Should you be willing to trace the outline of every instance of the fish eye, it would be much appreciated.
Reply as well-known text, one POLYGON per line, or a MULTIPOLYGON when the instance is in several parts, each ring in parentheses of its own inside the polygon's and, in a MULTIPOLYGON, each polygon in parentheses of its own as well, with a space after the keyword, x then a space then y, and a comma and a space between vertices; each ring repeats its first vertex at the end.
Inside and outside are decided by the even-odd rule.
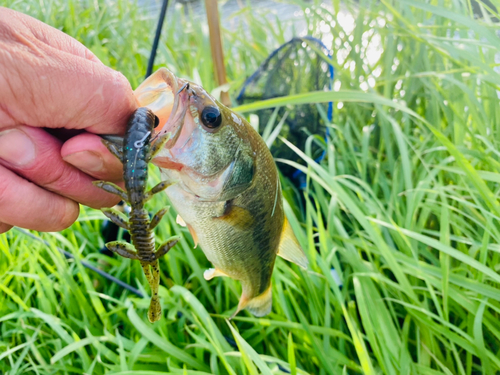
POLYGON ((219 127, 221 123, 222 117, 221 119, 221 114, 218 108, 213 106, 208 106, 203 109, 201 116, 201 120, 204 125, 208 128, 213 129, 219 127))
POLYGON ((156 129, 159 124, 159 119, 155 114, 154 118, 155 116, 154 121, 154 129, 155 127, 156 129))

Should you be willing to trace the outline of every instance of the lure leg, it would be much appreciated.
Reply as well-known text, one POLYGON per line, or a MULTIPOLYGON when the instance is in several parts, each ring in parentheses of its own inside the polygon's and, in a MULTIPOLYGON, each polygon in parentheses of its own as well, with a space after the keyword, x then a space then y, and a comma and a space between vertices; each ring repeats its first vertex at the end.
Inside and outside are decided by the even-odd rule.
POLYGON ((147 280, 151 288, 152 286, 152 278, 150 270, 150 264, 145 262, 141 262, 143 261, 140 262, 147 280))
POLYGON ((102 142, 111 153, 115 156, 121 161, 123 162, 123 157, 122 146, 118 145, 117 144, 104 139, 103 138, 102 142))
POLYGON ((171 133, 165 133, 161 135, 160 135, 151 147, 150 154, 149 158, 152 159, 163 147, 166 143, 171 137, 171 133))
POLYGON ((158 193, 164 190, 169 187, 172 183, 166 181, 162 181, 155 186, 149 191, 145 193, 144 197, 145 197, 144 201, 147 201, 152 198, 153 195, 158 193))
POLYGON ((165 207, 156 213, 151 220, 149 227, 150 230, 152 230, 158 225, 162 218, 168 211, 169 207, 165 207))
POLYGON ((112 208, 102 208, 101 210, 108 219, 116 225, 126 230, 130 230, 128 221, 124 219, 120 213, 116 210, 112 208))
POLYGON ((159 299, 159 284, 160 280, 159 269, 159 263, 157 259, 155 262, 151 264, 153 284, 153 287, 151 291, 152 297, 150 305, 150 308, 148 312, 148 318, 151 322, 155 322, 161 318, 161 307, 159 299))
POLYGON ((179 239, 178 238, 174 238, 167 241, 158 247, 158 248, 155 253, 155 256, 157 260, 161 258, 163 256, 177 243, 179 239))
POLYGON ((138 255, 133 246, 125 242, 118 241, 114 241, 106 244, 106 247, 111 251, 123 257, 131 259, 139 259, 138 255))
POLYGON ((159 264, 157 260, 150 264, 146 263, 141 263, 145 274, 151 289, 151 298, 150 307, 148 313, 148 318, 151 323, 158 321, 161 317, 161 307, 158 294, 160 277, 159 276, 159 264))
POLYGON ((92 183, 97 187, 101 188, 107 192, 118 195, 123 200, 128 202, 128 197, 126 192, 118 186, 117 185, 110 182, 102 181, 93 181, 92 183))

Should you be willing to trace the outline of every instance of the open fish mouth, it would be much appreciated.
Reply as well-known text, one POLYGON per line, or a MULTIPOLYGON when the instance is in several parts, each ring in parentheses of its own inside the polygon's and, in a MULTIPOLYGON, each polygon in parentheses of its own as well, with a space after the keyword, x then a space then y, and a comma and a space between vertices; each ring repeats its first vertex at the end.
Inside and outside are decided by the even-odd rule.
POLYGON ((172 148, 175 144, 181 132, 188 107, 189 94, 185 88, 189 85, 186 81, 179 79, 171 72, 165 68, 161 68, 143 82, 134 92, 136 99, 140 107, 146 107, 153 111, 159 119, 159 124, 156 130, 159 135, 170 133, 170 138, 164 147, 168 149, 172 148))

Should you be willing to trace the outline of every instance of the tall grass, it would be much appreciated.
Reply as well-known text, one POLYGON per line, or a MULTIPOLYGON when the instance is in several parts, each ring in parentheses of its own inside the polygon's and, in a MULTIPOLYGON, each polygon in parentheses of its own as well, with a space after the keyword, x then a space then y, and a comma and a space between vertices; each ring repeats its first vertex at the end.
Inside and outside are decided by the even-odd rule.
MULTIPOLYGON (((97 252, 104 245, 99 231, 104 215, 86 208, 72 227, 59 233, 36 234, 50 242, 50 248, 15 231, 0 236, 0 372, 6 374, 300 374, 500 374, 500 305, 499 244, 500 121, 498 59, 500 48, 495 10, 482 5, 483 17, 474 19, 470 1, 361 0, 355 5, 334 0, 328 6, 295 0, 302 8, 310 33, 331 42, 336 72, 335 92, 318 92, 260 102, 236 109, 244 113, 260 108, 333 100, 336 105, 328 139, 310 137, 310 142, 321 142, 328 156, 319 164, 313 160, 309 149, 302 151, 289 144, 307 163, 306 167, 281 159, 278 163, 292 164, 308 174, 308 187, 302 192, 283 179, 287 215, 311 263, 307 272, 279 259, 273 275, 273 312, 260 320, 244 312, 229 323, 226 319, 239 298, 239 283, 226 278, 205 282, 202 273, 210 265, 185 230, 176 226, 172 211, 157 233, 160 241, 177 232, 185 235, 162 263, 161 297, 166 317, 154 325, 147 323, 148 298, 137 298, 81 267, 83 258, 144 291, 147 283, 137 262, 107 257, 97 252), (75 254, 75 261, 64 260, 57 247, 75 254), (332 269, 340 276, 341 284, 335 279, 332 269)), ((108 64, 124 73, 135 86, 142 80, 155 22, 129 1, 5 1, 1 4, 23 11, 78 38, 108 64)), ((214 88, 206 28, 178 7, 171 8, 157 65, 166 64, 179 75, 201 81, 209 90, 214 88)), ((278 44, 284 42, 284 24, 267 22, 262 11, 248 7, 240 12, 249 29, 224 30, 228 76, 236 88, 278 44)), ((168 203, 163 195, 150 204, 152 210, 168 203)))

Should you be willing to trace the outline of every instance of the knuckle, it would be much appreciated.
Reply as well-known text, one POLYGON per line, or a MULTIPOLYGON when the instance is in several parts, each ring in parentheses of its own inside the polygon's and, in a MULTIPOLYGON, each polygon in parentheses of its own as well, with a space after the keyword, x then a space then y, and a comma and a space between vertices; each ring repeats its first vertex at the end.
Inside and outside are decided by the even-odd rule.
POLYGON ((58 205, 51 205, 52 211, 50 215, 51 219, 50 227, 55 231, 63 230, 69 227, 77 220, 79 213, 79 205, 75 202, 68 199, 62 204, 58 205))
POLYGON ((71 176, 72 173, 65 173, 67 171, 64 165, 59 165, 49 168, 43 168, 47 171, 42 181, 39 182, 48 189, 55 190, 65 189, 71 186, 71 181, 74 181, 75 176, 71 176))

